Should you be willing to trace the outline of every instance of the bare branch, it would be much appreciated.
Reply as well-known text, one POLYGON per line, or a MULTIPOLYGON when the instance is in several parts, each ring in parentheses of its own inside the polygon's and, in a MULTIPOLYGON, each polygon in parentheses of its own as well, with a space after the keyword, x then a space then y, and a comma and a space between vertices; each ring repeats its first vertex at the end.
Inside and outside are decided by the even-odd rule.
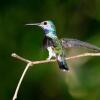
MULTIPOLYGON (((45 60, 35 61, 31 61, 21 57, 18 55, 14 53, 13 52, 12 57, 14 57, 18 59, 27 63, 32 62, 33 65, 38 64, 47 63, 51 62, 55 62, 57 60, 53 59, 49 61, 50 60, 45 60)), ((84 53, 82 54, 78 54, 80 55, 72 56, 65 59, 68 60, 69 60, 82 57, 91 56, 100 56, 100 53, 84 53)))
POLYGON ((32 65, 30 61, 29 64, 28 62, 25 68, 19 81, 14 95, 12 100, 16 100, 17 99, 17 95, 21 84, 24 77, 29 67, 32 65))
POLYGON ((20 56, 15 53, 12 53, 11 56, 16 58, 20 60, 26 62, 24 63, 29 63, 31 61, 29 60, 28 60, 20 56))
MULTIPOLYGON (((15 53, 12 53, 11 56, 24 62, 28 64, 26 66, 19 81, 16 89, 12 100, 16 100, 17 99, 17 95, 21 84, 24 77, 29 67, 36 64, 40 64, 45 63, 53 62, 57 61, 54 59, 49 61, 47 60, 35 61, 31 61, 20 56, 15 53)), ((100 53, 83 53, 85 54, 81 54, 74 56, 72 56, 65 59, 67 60, 73 59, 77 58, 89 56, 100 56, 100 53)))

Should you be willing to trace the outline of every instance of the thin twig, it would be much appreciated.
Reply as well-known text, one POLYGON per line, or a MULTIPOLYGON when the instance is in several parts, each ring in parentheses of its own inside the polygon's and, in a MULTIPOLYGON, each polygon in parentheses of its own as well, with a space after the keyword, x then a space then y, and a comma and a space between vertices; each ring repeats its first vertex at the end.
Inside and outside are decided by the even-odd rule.
POLYGON ((16 100, 17 99, 17 95, 21 84, 24 77, 28 69, 31 65, 31 62, 27 63, 27 64, 25 68, 19 81, 14 95, 12 100, 16 100))
MULTIPOLYGON (((17 99, 17 95, 21 84, 24 77, 29 67, 36 64, 39 64, 51 62, 55 62, 57 60, 53 60, 55 59, 49 61, 47 60, 35 61, 31 61, 20 56, 15 53, 12 53, 11 56, 20 60, 28 64, 26 66, 19 81, 16 89, 12 100, 16 100, 17 99)), ((72 56, 65 59, 68 60, 82 57, 91 56, 100 56, 100 53, 83 53, 85 54, 79 54, 81 55, 72 56)))
POLYGON ((31 61, 29 60, 28 60, 20 56, 15 53, 12 53, 11 56, 20 60, 26 62, 24 63, 29 63, 31 61))
MULTIPOLYGON (((11 55, 13 56, 11 57, 15 57, 16 58, 27 63, 32 62, 33 65, 38 64, 47 63, 51 62, 55 62, 57 60, 53 59, 49 61, 50 60, 45 60, 35 61, 31 61, 21 57, 18 55, 14 53, 11 55), (14 55, 14 56, 12 55, 15 54, 14 55)), ((100 53, 84 53, 82 54, 78 54, 80 55, 72 56, 65 59, 68 60, 82 57, 91 56, 100 56, 100 53)))

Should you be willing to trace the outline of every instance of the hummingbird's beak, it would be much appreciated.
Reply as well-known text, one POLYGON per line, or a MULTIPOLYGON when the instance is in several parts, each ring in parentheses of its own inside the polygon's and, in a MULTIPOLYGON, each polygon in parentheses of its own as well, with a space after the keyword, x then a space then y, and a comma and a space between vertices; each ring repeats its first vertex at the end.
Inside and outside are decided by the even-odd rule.
POLYGON ((32 23, 28 24, 24 24, 27 25, 31 25, 29 26, 33 25, 40 26, 40 23, 32 23))

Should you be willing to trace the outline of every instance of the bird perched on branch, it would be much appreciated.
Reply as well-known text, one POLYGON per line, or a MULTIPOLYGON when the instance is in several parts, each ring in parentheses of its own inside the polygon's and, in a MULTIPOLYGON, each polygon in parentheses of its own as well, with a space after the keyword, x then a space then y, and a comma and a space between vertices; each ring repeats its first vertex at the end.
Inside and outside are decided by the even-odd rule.
POLYGON ((44 21, 40 23, 35 23, 25 24, 28 25, 35 25, 40 27, 44 30, 45 36, 44 34, 43 46, 47 49, 49 53, 49 57, 46 59, 49 60, 53 57, 55 57, 58 63, 60 69, 65 70, 63 71, 68 71, 69 69, 69 68, 66 62, 65 57, 64 51, 63 48, 79 47, 84 47, 88 48, 92 50, 94 50, 98 52, 100 52, 100 48, 97 47, 86 42, 81 41, 76 39, 70 39, 64 38, 59 40, 57 36, 57 34, 55 26, 53 22, 48 20, 49 21, 44 21))

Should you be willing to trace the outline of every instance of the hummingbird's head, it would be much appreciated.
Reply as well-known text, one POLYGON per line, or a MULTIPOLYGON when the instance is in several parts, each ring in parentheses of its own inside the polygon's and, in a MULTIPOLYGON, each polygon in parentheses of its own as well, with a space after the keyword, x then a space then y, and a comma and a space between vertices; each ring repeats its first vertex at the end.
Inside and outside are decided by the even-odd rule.
POLYGON ((35 25, 40 27, 44 30, 46 34, 50 32, 54 33, 55 35, 56 33, 56 29, 54 23, 51 21, 44 21, 40 23, 36 23, 26 24, 27 25, 35 25))

